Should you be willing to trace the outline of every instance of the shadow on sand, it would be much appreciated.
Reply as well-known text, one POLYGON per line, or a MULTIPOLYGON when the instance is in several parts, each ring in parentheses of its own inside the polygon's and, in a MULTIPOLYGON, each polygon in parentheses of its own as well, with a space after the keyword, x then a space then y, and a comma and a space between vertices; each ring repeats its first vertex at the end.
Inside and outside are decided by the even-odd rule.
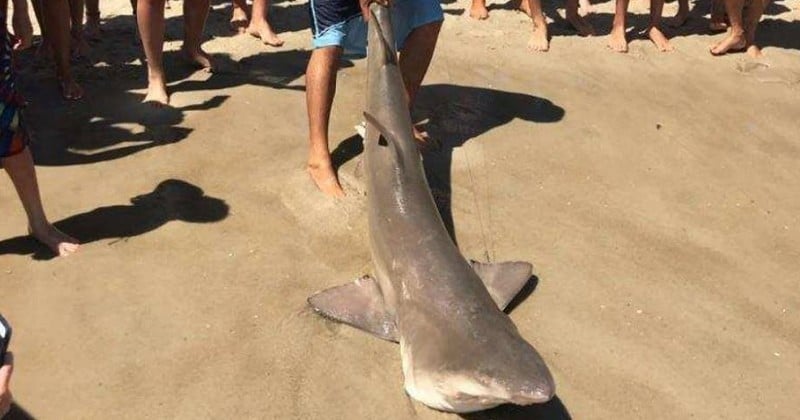
POLYGON ((430 121, 425 128, 431 138, 441 144, 437 150, 423 152, 423 163, 430 188, 445 225, 453 240, 457 242, 451 208, 451 179, 452 157, 454 149, 461 146, 469 140, 510 122, 515 119, 538 123, 552 123, 560 121, 565 115, 564 109, 545 99, 521 93, 515 93, 483 88, 443 84, 423 86, 418 96, 415 114, 429 118, 430 121))
MULTIPOLYGON (((430 189, 448 232, 457 244, 451 208, 451 178, 452 154, 454 149, 461 146, 469 140, 508 123, 517 118, 534 123, 552 123, 560 121, 564 116, 565 110, 548 100, 525 94, 508 92, 485 88, 463 86, 448 84, 436 84, 421 87, 415 107, 415 114, 431 121, 424 127, 432 139, 440 145, 437 149, 423 152, 423 164, 430 189)), ((360 136, 354 135, 340 142, 331 154, 333 163, 336 169, 363 152, 363 142, 360 136)))
MULTIPOLYGON (((785 0, 771 1, 764 12, 764 17, 759 24, 756 36, 756 44, 761 47, 774 47, 778 48, 800 50, 800 22, 793 20, 789 21, 767 17, 780 15, 790 12, 791 8, 785 4, 785 0)), ((675 28, 668 25, 669 16, 664 16, 663 24, 661 28, 669 38, 673 38, 700 35, 716 35, 720 41, 725 32, 710 32, 709 27, 709 20, 708 16, 711 12, 711 0, 696 0, 690 7, 690 12, 687 20, 681 27, 675 28)), ((544 5, 546 15, 553 18, 554 22, 550 29, 551 36, 571 36, 577 34, 565 19, 559 17, 555 6, 550 2, 546 1, 544 5)), ((636 39, 647 39, 643 32, 649 25, 649 16, 645 14, 628 13, 628 26, 634 28, 628 32, 629 41, 636 39)), ((586 17, 597 31, 598 35, 604 36, 609 34, 614 15, 610 13, 592 13, 586 17)))
POLYGON ((5 416, 1 418, 4 420, 35 420, 35 417, 30 414, 26 410, 15 403, 12 403, 10 410, 5 416))
POLYGON ((467 420, 571 420, 572 418, 564 405, 557 395, 549 403, 527 406, 504 405, 493 409, 475 413, 463 414, 460 417, 467 420))
MULTIPOLYGON (((33 138, 32 149, 37 165, 54 166, 89 164, 122 158, 149 149, 173 144, 188 138, 192 130, 182 126, 188 111, 201 111, 220 107, 229 99, 229 95, 217 95, 198 103, 180 107, 155 107, 141 102, 147 83, 147 72, 140 42, 136 35, 136 21, 132 15, 117 15, 102 19, 103 35, 91 43, 89 57, 72 62, 73 73, 87 91, 82 101, 64 101, 60 96, 51 61, 37 58, 33 48, 19 53, 21 89, 29 103, 25 116, 33 138)), ((184 60, 180 52, 170 50, 163 53, 169 94, 196 91, 212 91, 247 85, 302 91, 304 86, 293 82, 303 77, 311 52, 303 50, 273 50, 265 47, 263 52, 236 61, 228 54, 213 54, 221 71, 205 76, 184 60)), ((304 5, 288 5, 275 8, 272 18, 282 30, 296 30, 307 27, 308 15, 304 5)), ((211 13, 206 34, 234 36, 228 24, 230 4, 211 13)), ((166 40, 183 38, 183 17, 167 18, 166 40)), ((260 42, 244 34, 241 42, 260 42)), ((344 61, 342 67, 352 67, 352 62, 344 61)), ((178 3, 172 7, 183 7, 178 3)))
MULTIPOLYGON (((147 233, 159 228, 171 221, 181 221, 189 223, 212 223, 225 219, 229 212, 229 207, 224 200, 206 196, 201 188, 186 182, 172 179, 162 182, 151 192, 131 198, 130 205, 116 205, 98 208, 89 212, 73 216, 55 223, 56 227, 74 237, 84 244, 109 239, 117 239, 122 240, 147 233)), ((21 236, 0 241, 0 254, 31 255, 34 260, 45 260, 55 257, 52 252, 29 236, 21 236)))
MULTIPOLYGON (((158 107, 141 103, 143 95, 130 91, 145 88, 145 67, 119 63, 106 67, 95 67, 86 72, 87 87, 86 99, 76 102, 64 102, 54 88, 37 77, 23 77, 22 85, 29 104, 25 115, 33 138, 32 151, 38 166, 58 166, 88 164, 123 158, 145 150, 177 143, 187 138, 193 130, 181 126, 188 112, 215 109, 229 99, 229 95, 216 95, 200 103, 179 107, 158 107)), ((305 90, 303 86, 289 84, 303 76, 311 52, 299 50, 286 50, 272 53, 263 53, 248 57, 235 64, 235 69, 225 73, 213 73, 205 80, 190 79, 196 70, 182 63, 175 52, 165 54, 168 80, 179 80, 168 85, 170 93, 220 90, 248 84, 275 89, 305 90)), ((342 67, 353 66, 352 62, 344 61, 342 67)))

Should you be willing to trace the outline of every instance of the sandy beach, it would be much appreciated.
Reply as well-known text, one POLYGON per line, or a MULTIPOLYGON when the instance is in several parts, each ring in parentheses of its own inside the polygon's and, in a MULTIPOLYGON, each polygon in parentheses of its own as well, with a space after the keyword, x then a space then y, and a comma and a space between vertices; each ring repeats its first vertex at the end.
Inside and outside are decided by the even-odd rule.
MULTIPOLYGON (((527 51, 531 20, 504 3, 492 3, 490 20, 477 22, 464 15, 468 0, 444 3, 447 19, 414 116, 444 147, 424 157, 431 186, 465 256, 485 261, 521 260, 533 262, 536 277, 511 315, 522 335, 538 349, 556 377, 557 399, 545 405, 526 408, 505 407, 463 417, 469 419, 796 419, 800 387, 800 0, 775 1, 766 12, 758 37, 765 56, 757 61, 741 54, 712 58, 707 47, 723 35, 706 34, 708 2, 697 4, 688 26, 671 32, 677 52, 660 54, 647 39, 632 40, 628 55, 608 51, 605 36, 578 38, 563 24, 563 4, 546 6, 553 36, 548 54, 527 51)), ((229 31, 230 4, 214 3, 204 47, 224 64, 226 72, 207 74, 186 66, 178 55, 182 33, 179 1, 168 12, 166 64, 173 106, 162 110, 141 104, 147 77, 127 0, 103 0, 104 38, 92 44, 91 60, 75 63, 75 72, 88 93, 82 102, 61 101, 52 69, 25 52, 20 69, 42 193, 51 220, 84 243, 78 255, 56 259, 25 235, 25 218, 7 175, 0 179, 0 311, 13 325, 15 418, 60 419, 224 418, 263 419, 447 419, 460 417, 430 410, 404 395, 398 346, 316 316, 307 309, 306 298, 315 291, 347 282, 371 271, 360 139, 355 134, 365 99, 365 60, 347 61, 339 76, 330 133, 347 198, 335 201, 318 193, 304 171, 307 143, 304 79, 311 39, 306 1, 280 1, 270 10, 274 26, 286 43, 282 48, 267 47, 254 38, 229 31)), ((613 2, 598 3, 592 21, 604 36, 611 26, 613 2)), ((646 27, 647 2, 632 2, 632 36, 646 27)), ((674 1, 665 7, 665 17, 678 10, 674 1)))

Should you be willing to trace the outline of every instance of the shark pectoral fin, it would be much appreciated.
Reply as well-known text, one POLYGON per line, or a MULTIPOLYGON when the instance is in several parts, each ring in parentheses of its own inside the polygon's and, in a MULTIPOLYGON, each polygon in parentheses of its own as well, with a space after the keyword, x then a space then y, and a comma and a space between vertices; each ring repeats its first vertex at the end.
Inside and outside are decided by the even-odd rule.
POLYGON ((493 299, 501 310, 505 310, 508 305, 529 281, 532 274, 532 264, 525 262, 483 263, 475 261, 470 261, 473 268, 485 285, 493 299))
POLYGON ((377 282, 371 276, 365 276, 351 283, 327 289, 311 296, 308 300, 311 307, 318 313, 333 320, 341 322, 370 333, 388 341, 399 342, 394 318, 386 311, 383 297, 377 282))

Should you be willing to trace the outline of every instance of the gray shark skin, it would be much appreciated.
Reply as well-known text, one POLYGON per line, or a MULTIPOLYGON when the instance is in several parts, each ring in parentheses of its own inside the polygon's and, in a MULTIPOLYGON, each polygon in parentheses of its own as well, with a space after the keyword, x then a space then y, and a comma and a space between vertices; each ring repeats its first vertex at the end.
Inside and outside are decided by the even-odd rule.
POLYGON ((508 403, 523 405, 548 402, 556 390, 551 374, 537 351, 521 337, 516 327, 503 310, 530 278, 533 267, 525 262, 486 264, 466 261, 447 232, 435 205, 424 174, 420 155, 412 133, 412 125, 396 54, 388 9, 373 3, 370 8, 367 105, 364 156, 368 201, 369 237, 375 277, 363 277, 354 282, 322 291, 309 298, 309 304, 318 313, 328 318, 351 325, 387 340, 399 342, 406 392, 413 398, 434 409, 462 413, 482 410, 508 403))

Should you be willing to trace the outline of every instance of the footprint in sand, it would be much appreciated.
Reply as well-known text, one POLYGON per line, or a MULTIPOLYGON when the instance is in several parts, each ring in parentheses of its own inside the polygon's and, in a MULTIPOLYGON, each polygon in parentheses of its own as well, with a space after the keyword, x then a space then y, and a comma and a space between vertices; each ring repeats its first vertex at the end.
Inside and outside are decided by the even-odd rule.
POLYGON ((280 195, 281 202, 289 211, 301 227, 307 230, 327 234, 340 234, 350 231, 360 224, 366 216, 366 201, 362 183, 349 173, 339 172, 339 180, 346 194, 344 198, 332 198, 325 195, 316 188, 307 174, 304 170, 299 170, 287 177, 285 185, 280 195))
POLYGON ((773 65, 771 63, 760 60, 747 59, 736 62, 736 70, 741 73, 752 76, 758 81, 762 83, 775 83, 791 85, 800 84, 800 73, 783 66, 773 65))

